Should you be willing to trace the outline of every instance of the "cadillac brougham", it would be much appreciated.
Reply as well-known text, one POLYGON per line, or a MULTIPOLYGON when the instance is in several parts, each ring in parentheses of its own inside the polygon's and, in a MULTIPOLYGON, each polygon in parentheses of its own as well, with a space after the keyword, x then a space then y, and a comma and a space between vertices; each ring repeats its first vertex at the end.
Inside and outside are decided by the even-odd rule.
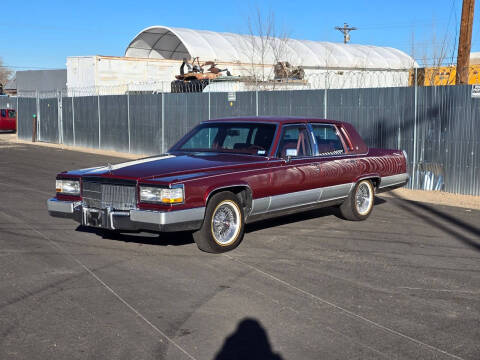
POLYGON ((101 228, 113 231, 142 231, 165 232, 185 230, 193 231, 194 240, 201 250, 216 253, 227 251, 237 247, 243 238, 245 224, 263 219, 326 206, 339 206, 342 216, 349 220, 364 220, 370 215, 374 202, 374 194, 405 185, 408 180, 406 155, 403 151, 368 148, 352 125, 345 122, 308 118, 255 117, 251 118, 233 118, 204 121, 181 139, 166 154, 118 164, 58 173, 56 180, 56 196, 47 201, 49 213, 53 216, 72 218, 84 226, 101 228))

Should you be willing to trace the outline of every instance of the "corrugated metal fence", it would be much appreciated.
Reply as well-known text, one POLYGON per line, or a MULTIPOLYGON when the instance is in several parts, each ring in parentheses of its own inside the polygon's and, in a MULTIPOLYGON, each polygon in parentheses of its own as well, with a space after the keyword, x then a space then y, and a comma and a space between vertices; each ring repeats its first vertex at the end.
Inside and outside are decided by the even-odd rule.
MULTIPOLYGON (((202 120, 221 117, 261 115, 288 115, 324 117, 352 122, 370 147, 397 148, 407 150, 412 178, 409 186, 416 189, 440 190, 480 196, 480 99, 471 99, 471 86, 447 86, 443 87, 417 87, 358 89, 239 92, 230 95, 226 93, 146 94, 77 97, 35 98, 18 98, 18 138, 29 140, 32 135, 32 114, 38 114, 38 140, 43 141, 145 154, 156 154, 164 152, 189 130, 202 120)), ((0 98, 0 105, 4 104, 7 98, 0 98)))

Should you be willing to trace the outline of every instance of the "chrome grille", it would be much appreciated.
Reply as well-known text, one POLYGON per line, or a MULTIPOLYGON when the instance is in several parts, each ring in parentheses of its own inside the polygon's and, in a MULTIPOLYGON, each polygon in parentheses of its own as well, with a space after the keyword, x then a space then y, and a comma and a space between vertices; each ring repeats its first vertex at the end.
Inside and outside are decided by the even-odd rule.
POLYGON ((134 209, 136 206, 136 189, 135 185, 121 185, 87 181, 82 181, 82 202, 84 206, 89 208, 104 209, 110 207, 116 210, 125 210, 134 209))

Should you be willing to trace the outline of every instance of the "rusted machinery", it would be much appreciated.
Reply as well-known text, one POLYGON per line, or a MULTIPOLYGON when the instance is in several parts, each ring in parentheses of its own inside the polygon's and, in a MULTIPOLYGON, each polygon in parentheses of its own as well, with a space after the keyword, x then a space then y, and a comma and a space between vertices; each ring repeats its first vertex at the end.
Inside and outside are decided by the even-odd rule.
POLYGON ((195 57, 190 64, 185 57, 180 68, 180 75, 176 75, 176 80, 172 81, 171 86, 171 93, 198 92, 202 92, 204 88, 208 85, 210 81, 224 76, 232 76, 228 69, 221 69, 212 61, 207 61, 201 65, 198 57, 195 57), (187 67, 187 72, 185 72, 185 67, 187 67), (208 69, 204 70, 208 67, 208 69))
POLYGON ((275 65, 274 70, 275 76, 275 80, 284 79, 303 80, 305 76, 305 74, 304 69, 300 66, 293 66, 288 62, 284 61, 286 62, 279 62, 275 65))

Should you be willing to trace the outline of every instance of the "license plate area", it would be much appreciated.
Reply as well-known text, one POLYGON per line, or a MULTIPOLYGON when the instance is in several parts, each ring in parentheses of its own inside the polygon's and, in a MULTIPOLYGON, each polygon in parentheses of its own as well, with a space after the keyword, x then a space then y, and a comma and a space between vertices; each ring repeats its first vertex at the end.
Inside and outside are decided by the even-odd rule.
POLYGON ((82 224, 86 226, 94 227, 99 228, 107 228, 107 217, 104 211, 99 209, 85 208, 83 210, 83 215, 82 224))

